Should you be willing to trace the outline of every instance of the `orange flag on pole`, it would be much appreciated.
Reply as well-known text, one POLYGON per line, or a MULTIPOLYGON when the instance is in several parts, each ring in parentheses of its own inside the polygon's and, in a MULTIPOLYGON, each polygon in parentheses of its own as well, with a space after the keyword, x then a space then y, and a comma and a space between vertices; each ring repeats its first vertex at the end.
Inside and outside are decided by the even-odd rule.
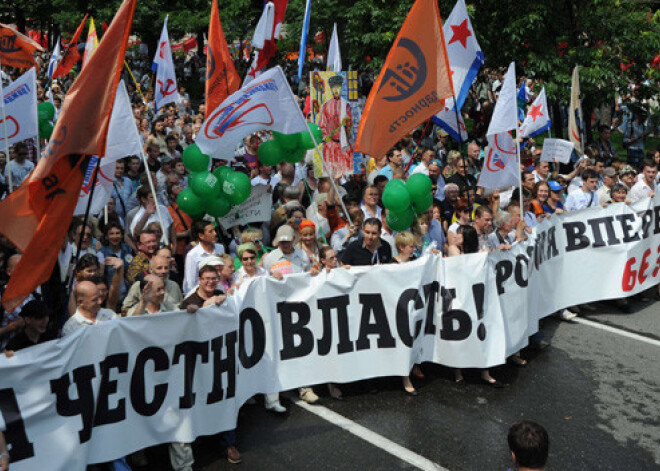
POLYGON ((84 27, 88 14, 86 14, 74 34, 66 49, 58 66, 53 74, 53 79, 66 76, 68 73, 80 59, 80 54, 78 50, 78 41, 84 27))
POLYGON ((393 145, 422 122, 443 109, 445 99, 453 95, 453 88, 437 0, 416 0, 397 37, 366 102, 359 128, 355 147, 357 151, 374 156, 384 155, 393 145))
POLYGON ((35 50, 42 51, 44 50, 38 43, 8 26, 0 23, 0 62, 3 65, 18 68, 24 68, 39 67, 35 61, 33 55, 35 50))
POLYGON ((208 117, 212 111, 230 95, 237 91, 241 85, 241 81, 234 64, 229 51, 220 20, 217 0, 213 0, 212 5, 208 35, 205 93, 206 97, 206 116, 208 117))
POLYGON ((58 257, 58 253, 63 244, 78 198, 89 158, 93 155, 104 155, 108 128, 132 23, 136 0, 124 0, 98 48, 67 94, 63 106, 44 156, 24 183, 0 203, 0 231, 23 252, 23 256, 13 272, 2 300, 5 309, 12 309, 38 286, 48 280, 58 257))

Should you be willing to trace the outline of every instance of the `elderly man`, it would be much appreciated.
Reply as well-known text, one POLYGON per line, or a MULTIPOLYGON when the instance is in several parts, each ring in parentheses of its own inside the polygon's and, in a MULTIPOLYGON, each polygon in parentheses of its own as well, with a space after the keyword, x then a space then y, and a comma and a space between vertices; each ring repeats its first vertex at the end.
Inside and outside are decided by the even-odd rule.
MULTIPOLYGON (((163 304, 165 307, 164 311, 171 311, 177 308, 183 299, 182 293, 177 283, 169 279, 169 274, 170 262, 168 258, 161 256, 154 256, 151 261, 149 267, 149 274, 157 276, 163 281, 164 287, 164 297, 163 304)), ((131 287, 122 305, 122 312, 127 312, 139 303, 141 290, 140 281, 136 281, 131 287)))
POLYGON ((99 323, 111 320, 118 316, 110 309, 102 308, 103 300, 97 285, 89 281, 82 281, 76 287, 75 292, 77 304, 76 312, 68 320, 63 327, 62 336, 68 336, 80 328, 86 326, 95 325, 99 323))
POLYGON ((311 268, 311 264, 309 258, 305 252, 300 249, 295 248, 293 243, 294 239, 294 231, 292 227, 288 225, 284 225, 279 228, 274 239, 274 243, 278 248, 265 255, 262 259, 262 264, 269 274, 281 280, 284 275, 308 272, 311 268))
POLYGON ((617 176, 616 171, 613 167, 608 167, 603 170, 602 176, 603 178, 603 184, 596 192, 598 199, 599 204, 604 207, 610 204, 612 199, 611 191, 614 185, 617 184, 617 176))
POLYGON ((128 282, 132 284, 137 280, 141 279, 149 272, 150 262, 158 247, 158 238, 153 232, 146 231, 139 234, 137 243, 138 253, 133 259, 129 265, 126 277, 128 282))
POLYGON ((163 279, 156 275, 150 274, 145 277, 143 281, 139 283, 142 288, 140 301, 128 311, 128 316, 134 316, 146 314, 155 314, 174 310, 175 306, 169 306, 164 303, 165 291, 165 284, 163 279))

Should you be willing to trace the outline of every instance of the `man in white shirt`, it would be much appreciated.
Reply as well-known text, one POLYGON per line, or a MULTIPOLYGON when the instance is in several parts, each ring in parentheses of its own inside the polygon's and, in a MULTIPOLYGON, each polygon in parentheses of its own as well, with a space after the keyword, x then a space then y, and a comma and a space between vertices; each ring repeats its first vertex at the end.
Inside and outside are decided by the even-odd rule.
POLYGON ((429 163, 433 160, 435 156, 435 152, 431 149, 425 148, 421 155, 421 160, 419 165, 415 166, 411 173, 412 174, 421 173, 429 176, 429 163))
POLYGON ((265 255, 262 259, 262 266, 266 269, 269 274, 281 279, 283 275, 290 274, 302 273, 310 271, 311 265, 309 258, 305 252, 300 249, 295 248, 293 243, 294 239, 294 232, 292 227, 285 224, 278 229, 274 242, 277 248, 265 255))
POLYGON ((598 175, 596 171, 592 169, 586 169, 582 175, 582 185, 579 189, 569 194, 566 200, 565 207, 567 211, 574 211, 590 207, 594 207, 598 205, 598 197, 595 192, 598 182, 598 175))
POLYGON ((205 220, 198 220, 193 223, 192 229, 192 235, 199 243, 186 255, 185 262, 183 286, 183 293, 188 293, 194 288, 197 282, 199 267, 202 260, 207 257, 221 255, 225 253, 224 247, 217 243, 217 234, 213 222, 205 220))
POLYGON ((655 192, 655 187, 656 185, 655 180, 658 172, 657 165, 653 160, 646 160, 644 163, 642 172, 643 178, 634 184, 628 195, 631 203, 634 203, 648 197, 653 197, 655 192))
POLYGON ((277 174, 272 175, 272 167, 263 164, 259 162, 258 165, 258 175, 250 180, 253 187, 259 185, 268 185, 274 189, 281 179, 281 176, 277 174))
POLYGON ((34 168, 34 163, 26 159, 28 155, 27 146, 23 143, 17 143, 14 147, 14 158, 7 163, 5 171, 6 179, 8 185, 11 185, 12 190, 17 188, 21 184, 34 168))
POLYGON ((77 304, 76 312, 68 319, 63 328, 62 335, 66 336, 71 334, 80 328, 86 326, 95 325, 101 322, 111 320, 117 317, 113 311, 102 307, 103 301, 98 286, 89 281, 82 281, 76 287, 75 292, 77 304))

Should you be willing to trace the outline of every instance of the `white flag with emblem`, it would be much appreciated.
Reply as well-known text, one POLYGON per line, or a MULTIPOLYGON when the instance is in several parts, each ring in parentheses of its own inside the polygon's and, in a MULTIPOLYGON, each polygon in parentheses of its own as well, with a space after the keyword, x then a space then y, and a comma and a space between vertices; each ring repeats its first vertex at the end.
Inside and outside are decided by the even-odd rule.
POLYGON ((168 17, 166 17, 164 23, 159 42, 157 51, 153 62, 152 69, 156 74, 155 92, 154 94, 156 111, 160 109, 165 105, 179 100, 178 90, 167 28, 168 17))
POLYGON ((31 68, 14 82, 7 86, 3 90, 0 83, 0 89, 4 98, 0 104, 0 107, 4 106, 4 121, 2 120, 3 114, 0 113, 0 147, 4 152, 5 138, 7 138, 9 145, 38 135, 37 95, 36 88, 36 76, 35 69, 31 68))
MULTIPOLYGON (((142 147, 133 115, 128 94, 124 82, 120 81, 118 86, 108 130, 106 150, 106 154, 102 160, 96 182, 90 213, 94 215, 99 214, 107 203, 112 193, 113 184, 115 180, 115 165, 117 160, 132 155, 141 155, 142 147)), ((94 155, 90 160, 80 193, 79 199, 74 212, 75 215, 84 214, 88 202, 98 158, 94 155)))
POLYGON ((196 140, 197 144, 203 153, 215 158, 231 161, 235 159, 234 152, 235 146, 241 142, 244 137, 258 131, 267 129, 286 134, 307 132, 307 124, 289 86, 281 68, 278 66, 265 72, 222 102, 204 122, 196 140))

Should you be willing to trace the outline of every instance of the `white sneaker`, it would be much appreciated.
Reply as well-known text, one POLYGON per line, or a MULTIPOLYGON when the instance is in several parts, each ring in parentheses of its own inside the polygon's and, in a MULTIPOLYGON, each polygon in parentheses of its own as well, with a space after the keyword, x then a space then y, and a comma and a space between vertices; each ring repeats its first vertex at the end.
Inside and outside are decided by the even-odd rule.
POLYGON ((271 403, 266 403, 265 406, 266 410, 267 410, 278 413, 284 413, 288 410, 280 404, 279 400, 278 400, 271 403))
POLYGON ((565 309, 560 313, 560 318, 565 321, 571 321, 578 316, 576 314, 572 312, 567 309, 565 309))
POLYGON ((306 387, 302 387, 304 388, 299 388, 299 395, 300 399, 309 404, 313 404, 317 402, 319 398, 314 392, 312 388, 306 387))

